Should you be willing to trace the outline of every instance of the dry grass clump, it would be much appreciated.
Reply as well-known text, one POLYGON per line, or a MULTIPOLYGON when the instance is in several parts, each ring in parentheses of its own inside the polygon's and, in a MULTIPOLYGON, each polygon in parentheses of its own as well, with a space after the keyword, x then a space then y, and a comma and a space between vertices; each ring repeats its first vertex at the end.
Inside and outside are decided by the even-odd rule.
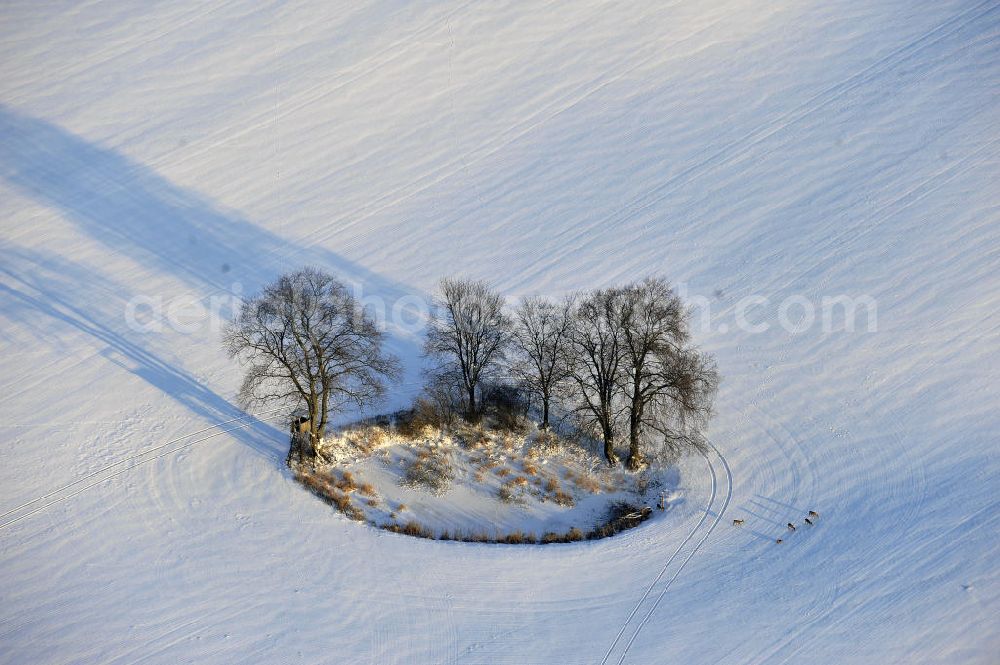
POLYGON ((415 408, 408 412, 401 413, 396 419, 396 430, 401 437, 411 440, 421 440, 434 439, 440 436, 443 423, 431 405, 424 400, 419 400, 415 408))
POLYGON ((336 487, 341 491, 347 493, 351 492, 357 489, 357 485, 353 474, 349 471, 344 471, 341 476, 340 480, 336 481, 336 487))
POLYGON ((537 543, 537 539, 533 533, 526 533, 519 530, 516 530, 499 539, 496 542, 508 544, 533 544, 537 543))
POLYGON ((592 494, 596 494, 601 492, 601 485, 599 481, 591 476, 587 475, 575 475, 574 482, 576 487, 582 491, 592 494))
POLYGON ((376 507, 380 504, 376 498, 372 498, 367 501, 367 505, 371 507, 376 507))
POLYGON ((538 472, 538 467, 532 463, 526 461, 522 466, 523 473, 530 476, 535 476, 538 472))
POLYGON ((339 511, 350 519, 358 521, 362 521, 366 518, 363 511, 353 504, 352 499, 347 495, 337 491, 324 498, 339 511))
POLYGON ((379 426, 371 426, 350 430, 344 433, 345 439, 357 448, 363 453, 367 455, 390 442, 391 438, 390 432, 384 428, 379 426))
POLYGON ((330 496, 331 501, 336 508, 342 512, 346 511, 353 505, 350 497, 344 494, 336 493, 330 496))
POLYGON ((496 471, 496 475, 501 478, 507 477, 512 473, 511 469, 506 467, 502 467, 496 471))
POLYGON ((582 531, 576 527, 572 527, 567 533, 565 537, 568 542, 580 541, 585 537, 582 531))
POLYGON ((557 490, 552 495, 553 501, 558 505, 566 507, 571 507, 575 505, 575 501, 572 495, 562 490, 557 490))
POLYGON ((521 487, 528 485, 528 479, 523 476, 518 476, 513 478, 511 482, 515 485, 521 487))
POLYGON ((325 477, 309 472, 297 470, 295 474, 296 479, 312 491, 322 496, 332 493, 333 487, 329 478, 325 477))
POLYGON ((477 532, 464 537, 463 538, 463 542, 483 543, 487 543, 491 542, 491 539, 487 533, 483 532, 477 532))
POLYGON ((311 491, 320 498, 351 519, 361 521, 365 519, 363 511, 353 504, 349 496, 339 489, 340 481, 334 482, 328 477, 316 473, 299 471, 295 477, 311 491))
POLYGON ((454 478, 454 471, 448 458, 443 453, 433 454, 426 449, 418 455, 417 459, 411 462, 407 468, 403 478, 399 481, 402 485, 415 488, 424 488, 435 494, 441 494, 447 490, 454 478))
POLYGON ((555 492, 560 489, 560 484, 557 478, 551 477, 546 479, 544 487, 545 491, 551 493, 555 492))
POLYGON ((388 524, 382 528, 396 533, 400 533, 405 535, 429 539, 433 539, 434 535, 431 531, 418 522, 410 520, 404 525, 400 525, 396 523, 388 524))
POLYGON ((513 481, 507 481, 502 484, 498 490, 498 496, 501 501, 505 503, 519 503, 523 502, 523 498, 517 488, 513 481))
POLYGON ((377 492, 374 486, 370 483, 365 482, 358 485, 357 488, 357 492, 362 495, 369 497, 373 497, 377 496, 377 492))
POLYGON ((508 453, 513 453, 522 443, 522 439, 520 436, 509 433, 502 435, 499 440, 502 449, 508 453))

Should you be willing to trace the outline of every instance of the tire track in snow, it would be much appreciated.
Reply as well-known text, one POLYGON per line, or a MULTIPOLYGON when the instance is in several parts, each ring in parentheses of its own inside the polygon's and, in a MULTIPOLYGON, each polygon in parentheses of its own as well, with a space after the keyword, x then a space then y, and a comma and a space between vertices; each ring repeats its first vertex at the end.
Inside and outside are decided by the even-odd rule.
MULTIPOLYGON (((666 573, 672 563, 705 523, 710 515, 718 495, 719 477, 708 452, 699 451, 704 457, 708 465, 712 482, 711 496, 701 518, 670 556, 626 619, 602 660, 601 665, 608 663, 615 649, 653 590, 666 573)), ((687 555, 656 597, 649 609, 639 622, 631 636, 625 644, 617 663, 623 663, 629 650, 643 628, 652 616, 670 587, 721 521, 731 501, 733 493, 733 482, 731 469, 725 457, 711 441, 706 443, 718 457, 725 471, 727 480, 727 493, 721 507, 711 525, 691 551, 687 555)))
POLYGON ((1 530, 57 504, 61 503, 132 469, 165 456, 221 435, 243 429, 254 424, 254 420, 268 419, 282 409, 276 409, 259 414, 244 414, 237 417, 171 440, 165 443, 124 458, 13 508, 0 515, 0 519, 6 518, 48 498, 56 498, 34 509, 0 523, 1 530), (73 492, 60 496, 65 491, 129 462, 135 462, 124 468, 104 476, 92 483, 88 484, 73 492), (186 440, 198 435, 238 421, 243 421, 233 427, 219 430, 214 433, 191 441, 186 440), (152 453, 165 449, 179 443, 180 444, 160 454, 146 457, 152 453))

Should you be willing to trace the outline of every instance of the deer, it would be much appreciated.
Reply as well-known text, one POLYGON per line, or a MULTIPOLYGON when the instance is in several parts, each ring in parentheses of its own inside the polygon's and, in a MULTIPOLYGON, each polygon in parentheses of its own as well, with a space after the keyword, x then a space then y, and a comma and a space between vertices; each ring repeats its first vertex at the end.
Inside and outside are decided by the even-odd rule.
POLYGON ((795 531, 796 529, 795 525, 792 523, 790 522, 786 524, 789 531, 795 531))
POLYGON ((804 519, 805 523, 809 525, 810 526, 814 526, 814 525, 813 521, 809 518, 808 517, 804 519))
POLYGON ((810 510, 808 514, 809 517, 814 519, 819 517, 819 515, 816 511, 810 510))
POLYGON ((740 526, 744 524, 744 519, 734 519, 733 522, 733 526, 740 526))
POLYGON ((783 543, 783 539, 779 538, 775 540, 776 544, 781 544, 783 543))

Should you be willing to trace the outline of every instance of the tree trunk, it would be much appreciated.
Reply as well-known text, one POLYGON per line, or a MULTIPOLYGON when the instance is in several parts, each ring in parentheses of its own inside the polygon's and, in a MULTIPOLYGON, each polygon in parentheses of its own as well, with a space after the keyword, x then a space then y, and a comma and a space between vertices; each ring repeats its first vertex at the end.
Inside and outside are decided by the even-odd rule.
POLYGON ((615 466, 619 460, 614 449, 614 434, 612 428, 604 426, 603 430, 604 446, 604 455, 610 466, 615 466))
POLYGON ((626 462, 626 467, 630 470, 634 471, 645 465, 645 461, 640 450, 641 424, 642 420, 641 415, 641 409, 638 414, 634 407, 630 416, 629 449, 629 455, 626 462))
POLYGON ((467 387, 468 393, 468 411, 470 420, 475 421, 476 419, 476 409, 475 390, 475 386, 473 385, 467 387))
POLYGON ((549 430, 549 396, 543 396, 543 414, 541 426, 540 428, 543 430, 549 430))

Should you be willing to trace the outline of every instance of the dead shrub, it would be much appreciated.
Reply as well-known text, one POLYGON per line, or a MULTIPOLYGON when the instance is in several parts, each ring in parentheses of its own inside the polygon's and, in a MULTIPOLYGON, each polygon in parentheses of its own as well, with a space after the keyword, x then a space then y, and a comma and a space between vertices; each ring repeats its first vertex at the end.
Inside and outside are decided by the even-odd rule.
POLYGON ((501 478, 507 477, 512 473, 511 469, 506 467, 502 467, 496 471, 496 475, 501 478))
POLYGON ((419 397, 415 402, 413 409, 400 413, 396 420, 396 430, 402 437, 412 440, 420 440, 430 438, 435 438, 446 424, 429 401, 419 397))
POLYGON ((423 538, 433 538, 432 532, 418 522, 410 520, 402 527, 400 532, 406 535, 423 538))
POLYGON ((340 480, 336 481, 336 488, 343 492, 348 493, 357 489, 357 485, 353 474, 349 471, 344 471, 341 476, 340 480))
POLYGON ((560 489, 560 485, 558 479, 551 477, 546 480, 544 487, 545 491, 550 493, 555 492, 560 489))
POLYGON ((356 427, 343 432, 343 439, 364 454, 369 455, 389 442, 391 438, 390 433, 384 428, 377 425, 356 427))
POLYGON ((345 512, 353 505, 349 496, 339 493, 334 493, 330 498, 334 506, 342 512, 345 512))
POLYGON ((412 487, 420 487, 426 489, 435 494, 444 493, 449 487, 454 478, 454 472, 450 462, 444 454, 432 454, 428 451, 428 455, 420 457, 409 464, 400 483, 405 486, 412 487))
POLYGON ((513 478, 511 482, 520 487, 524 487, 524 486, 528 485, 528 479, 523 476, 518 476, 513 478))
POLYGON ((579 475, 573 480, 577 488, 585 492, 592 494, 600 493, 601 489, 601 485, 599 481, 588 475, 579 475))
POLYGON ((576 527, 573 527, 565 534, 566 542, 570 542, 579 541, 583 539, 584 535, 582 531, 576 527))
POLYGON ((365 521, 365 516, 364 512, 352 503, 350 503, 347 508, 342 511, 344 515, 353 520, 358 521, 365 521))
POLYGON ((373 497, 377 496, 377 492, 374 486, 370 483, 365 482, 358 485, 357 488, 357 492, 362 495, 369 497, 373 497))
POLYGON ((523 473, 530 476, 535 476, 538 472, 538 468, 533 463, 529 462, 525 462, 522 466, 523 473))
POLYGON ((553 493, 552 498, 554 502, 558 505, 566 507, 571 507, 575 505, 575 501, 572 495, 562 490, 558 490, 553 493))
POLYGON ((508 544, 532 544, 537 543, 537 538, 531 533, 525 533, 519 530, 516 530, 499 539, 498 542, 508 544))
POLYGON ((498 496, 501 501, 505 503, 521 503, 523 500, 512 481, 508 481, 503 483, 498 490, 498 496))
POLYGON ((512 385, 495 384, 484 386, 482 402, 485 412, 491 417, 499 431, 514 434, 522 435, 528 431, 529 425, 527 417, 529 402, 526 394, 520 388, 512 385))

